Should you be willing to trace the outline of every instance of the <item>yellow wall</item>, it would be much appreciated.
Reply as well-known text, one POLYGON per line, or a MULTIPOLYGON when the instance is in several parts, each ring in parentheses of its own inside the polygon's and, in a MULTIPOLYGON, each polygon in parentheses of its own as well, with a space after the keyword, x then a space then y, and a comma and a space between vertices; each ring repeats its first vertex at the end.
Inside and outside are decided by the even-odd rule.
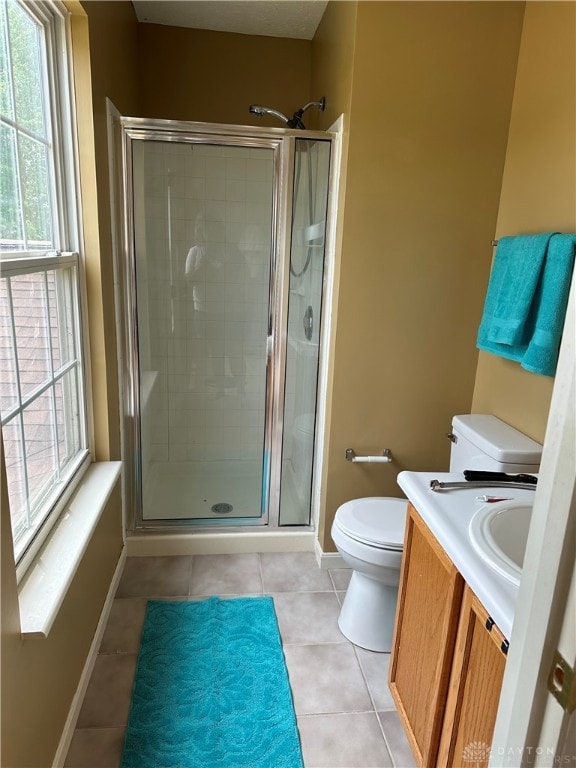
POLYGON ((310 114, 310 128, 328 130, 340 115, 349 118, 352 93, 352 82, 356 36, 357 3, 346 0, 329 3, 313 39, 312 52, 312 92, 315 98, 326 96, 326 105, 323 113, 314 110, 310 114))
POLYGON ((255 103, 275 108, 289 115, 310 100, 311 41, 236 34, 150 24, 139 24, 140 83, 142 112, 146 117, 211 122, 281 127, 282 123, 272 118, 257 118, 248 112, 249 105, 255 103))
MULTIPOLYGON (((576 5, 572 2, 528 2, 526 8, 497 228, 497 236, 544 231, 576 232, 576 5)), ((481 351, 479 359, 473 403, 473 411, 492 413, 539 441, 543 441, 554 379, 527 372, 518 364, 481 351)))
MULTIPOLYGON (((110 99, 122 114, 138 114, 137 20, 131 2, 83 2, 88 19, 94 142, 95 151, 91 153, 95 169, 97 188, 97 210, 94 199, 87 200, 88 206, 97 211, 97 229, 94 238, 86 249, 88 276, 88 299, 91 312, 98 312, 101 327, 91 335, 92 368, 94 379, 96 454, 97 460, 120 459, 120 449, 118 377, 109 183, 106 98, 110 99)), ((82 91, 76 90, 81 97, 82 91)))
POLYGON ((477 361, 475 337, 488 274, 498 206, 523 12, 520 3, 359 2, 358 6, 349 126, 350 130, 335 343, 331 419, 327 450, 327 494, 320 539, 324 551, 335 550, 328 531, 336 508, 342 501, 361 495, 400 495, 395 478, 400 470, 446 469, 449 451, 445 437, 453 413, 470 411, 477 361), (344 460, 346 447, 370 454, 389 446, 396 461, 391 465, 353 465, 344 460))

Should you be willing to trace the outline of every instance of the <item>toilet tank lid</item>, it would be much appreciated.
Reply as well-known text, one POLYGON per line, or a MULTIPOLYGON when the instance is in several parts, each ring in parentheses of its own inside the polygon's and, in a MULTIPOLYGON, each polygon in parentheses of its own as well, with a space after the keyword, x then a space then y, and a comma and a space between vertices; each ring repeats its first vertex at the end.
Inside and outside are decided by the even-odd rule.
POLYGON ((493 459, 503 463, 529 464, 536 465, 540 464, 543 446, 494 416, 482 414, 466 414, 453 417, 452 426, 453 432, 468 440, 474 445, 493 459))

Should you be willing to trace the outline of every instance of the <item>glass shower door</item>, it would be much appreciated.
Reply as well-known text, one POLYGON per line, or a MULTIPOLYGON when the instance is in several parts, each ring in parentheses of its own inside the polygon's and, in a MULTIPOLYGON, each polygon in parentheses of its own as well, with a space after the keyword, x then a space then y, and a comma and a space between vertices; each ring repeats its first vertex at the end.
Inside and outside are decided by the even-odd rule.
POLYGON ((289 257, 288 323, 287 334, 283 441, 279 520, 281 526, 310 524, 311 512, 316 420, 317 387, 320 345, 320 324, 322 305, 330 156, 330 141, 296 138, 295 147, 291 246, 289 257))
POLYGON ((262 515, 264 426, 266 409, 266 361, 273 229, 274 147, 246 147, 217 143, 144 140, 133 142, 134 222, 138 354, 140 377, 140 421, 142 520, 205 520, 230 525, 243 520, 256 522, 262 515))

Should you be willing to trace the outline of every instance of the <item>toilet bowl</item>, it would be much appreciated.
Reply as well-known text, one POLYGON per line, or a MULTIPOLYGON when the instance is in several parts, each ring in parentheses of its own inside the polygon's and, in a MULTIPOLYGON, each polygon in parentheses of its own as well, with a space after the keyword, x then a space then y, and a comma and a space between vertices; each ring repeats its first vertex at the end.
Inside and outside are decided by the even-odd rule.
POLYGON ((353 570, 351 579, 339 617, 338 624, 341 631, 354 644, 372 651, 387 652, 391 650, 408 501, 387 497, 368 497, 348 501, 337 509, 331 532, 332 538, 346 565, 353 570))

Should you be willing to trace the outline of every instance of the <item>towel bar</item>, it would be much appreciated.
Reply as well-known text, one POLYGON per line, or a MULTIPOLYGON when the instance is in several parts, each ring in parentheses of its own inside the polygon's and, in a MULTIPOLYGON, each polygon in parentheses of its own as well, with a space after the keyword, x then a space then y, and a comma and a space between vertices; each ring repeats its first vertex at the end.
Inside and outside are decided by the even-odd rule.
POLYGON ((370 456, 357 456, 354 450, 350 448, 347 448, 345 454, 346 460, 355 463, 388 463, 392 462, 392 458, 390 449, 384 449, 382 455, 370 456))

